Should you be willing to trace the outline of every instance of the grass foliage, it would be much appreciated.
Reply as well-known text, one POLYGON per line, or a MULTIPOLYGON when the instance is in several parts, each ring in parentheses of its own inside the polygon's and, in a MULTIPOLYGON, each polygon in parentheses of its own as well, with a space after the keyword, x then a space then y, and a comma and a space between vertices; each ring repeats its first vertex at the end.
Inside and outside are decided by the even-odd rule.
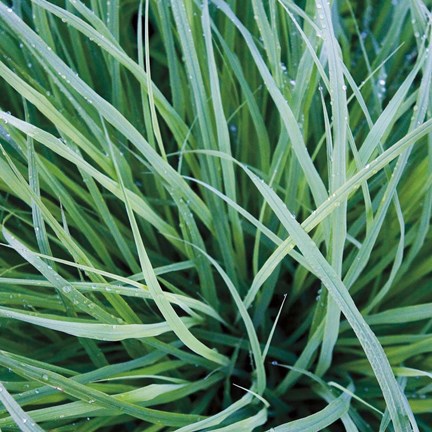
POLYGON ((0 271, 0 429, 6 431, 262 431, 431 431, 432 417, 432 237, 430 227, 432 204, 432 107, 431 2, 427 0, 364 1, 338 0, 140 0, 1 0, 0 5, 0 212, 1 228, 0 271))

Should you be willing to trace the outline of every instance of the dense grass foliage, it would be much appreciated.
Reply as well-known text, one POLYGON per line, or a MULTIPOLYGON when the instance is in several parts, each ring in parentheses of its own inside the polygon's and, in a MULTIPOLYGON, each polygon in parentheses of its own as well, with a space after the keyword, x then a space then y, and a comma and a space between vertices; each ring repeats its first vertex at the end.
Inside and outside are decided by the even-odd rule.
POLYGON ((4 431, 295 431, 432 431, 432 237, 430 227, 432 204, 432 108, 431 1, 268 0, 0 0, 0 328, 0 428, 4 431))

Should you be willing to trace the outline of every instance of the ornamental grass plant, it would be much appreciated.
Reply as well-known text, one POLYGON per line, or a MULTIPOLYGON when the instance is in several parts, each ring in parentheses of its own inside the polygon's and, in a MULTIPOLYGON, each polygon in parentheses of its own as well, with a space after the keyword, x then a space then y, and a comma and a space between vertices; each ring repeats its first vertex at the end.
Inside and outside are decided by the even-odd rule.
POLYGON ((312 0, 0 0, 0 427, 1 431, 112 432, 203 431, 395 431, 432 431, 432 116, 431 0, 312 0))

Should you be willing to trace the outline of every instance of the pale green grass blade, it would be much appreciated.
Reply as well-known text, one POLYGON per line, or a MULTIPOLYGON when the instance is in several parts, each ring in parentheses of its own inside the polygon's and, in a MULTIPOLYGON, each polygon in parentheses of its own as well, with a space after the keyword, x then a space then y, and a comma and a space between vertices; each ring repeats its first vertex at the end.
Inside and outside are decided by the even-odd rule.
POLYGON ((366 318, 368 323, 371 325, 383 324, 402 323, 407 323, 426 319, 430 319, 432 316, 432 304, 417 304, 419 305, 407 306, 388 310, 371 315, 366 318))
POLYGON ((183 95, 180 72, 181 70, 178 59, 175 52, 174 39, 173 33, 169 29, 170 24, 169 11, 169 2, 159 2, 157 6, 161 22, 161 30, 166 50, 168 64, 170 87, 172 94, 173 107, 178 114, 182 117, 185 109, 184 95, 183 95))
MULTIPOLYGON (((284 0, 278 0, 301 36, 314 63, 318 70, 323 83, 326 88, 330 88, 329 79, 325 71, 324 66, 320 60, 308 36, 304 31, 295 18, 295 17, 291 10, 295 13, 304 18, 316 33, 318 36, 322 37, 321 33, 322 29, 312 20, 298 6, 291 2, 284 0)), ((299 78, 303 80, 303 88, 298 86, 300 95, 304 92, 304 87, 308 85, 308 81, 304 79, 305 75, 299 70, 298 74, 299 78)), ((298 85, 300 80, 296 80, 296 90, 298 85)))
MULTIPOLYGON (((195 182, 199 184, 207 189, 226 202, 227 204, 241 215, 253 225, 262 233, 267 237, 274 243, 279 246, 282 242, 281 239, 258 220, 243 208, 234 201, 211 186, 199 180, 186 176, 183 177, 190 181, 195 182)), ((299 262, 304 266, 308 268, 308 263, 304 259, 298 252, 291 250, 289 253, 299 262)), ((248 294, 244 301, 246 307, 249 307, 251 300, 249 299, 253 298, 253 294, 248 294)))
POLYGON ((263 360, 264 361, 268 353, 274 333, 282 311, 287 295, 285 294, 281 305, 272 327, 266 344, 262 354, 263 360))
POLYGON ((425 57, 424 52, 417 61, 415 66, 386 107, 376 122, 361 146, 359 150, 359 156, 361 161, 366 164, 384 135, 395 122, 397 117, 398 111, 403 101, 407 95, 409 89, 423 64, 425 57))
MULTIPOLYGON (((32 213, 35 229, 35 233, 39 248, 41 253, 48 255, 51 255, 50 246, 48 240, 45 224, 39 208, 33 201, 32 204, 32 213)), ((37 168, 36 158, 33 141, 31 138, 27 138, 29 173, 29 183, 34 193, 40 197, 40 193, 39 176, 37 168)))
MULTIPOLYGON (((397 157, 409 146, 416 142, 432 130, 432 121, 428 120, 416 128, 380 155, 366 166, 359 172, 350 178, 312 214, 303 222, 302 226, 308 232, 329 215, 337 207, 338 201, 356 190, 363 182, 377 173, 381 169, 397 157)), ((273 254, 254 279, 262 280, 262 275, 264 272, 269 275, 273 270, 294 246, 292 238, 288 238, 277 248, 273 254)), ((227 156, 218 152, 205 150, 207 151, 195 151, 195 153, 202 153, 223 158, 227 156)), ((255 293, 259 290, 260 282, 254 282, 250 289, 255 293)), ((245 168, 241 163, 241 167, 245 168)))
POLYGON ((231 424, 222 428, 212 429, 216 432, 229 432, 233 430, 253 430, 258 427, 263 425, 266 421, 267 417, 267 409, 261 409, 259 412, 252 416, 250 416, 245 419, 231 424))
MULTIPOLYGON (((0 308, 0 316, 4 318, 10 318, 33 324, 75 336, 105 341, 118 341, 130 338, 135 339, 158 336, 166 332, 171 331, 170 327, 165 322, 154 324, 147 324, 113 325, 92 323, 78 319, 67 319, 57 316, 57 317, 34 313, 22 313, 12 309, 6 308, 0 308)), ((185 317, 182 321, 185 326, 189 327, 196 324, 195 320, 185 317)))
POLYGON ((318 205, 324 201, 327 197, 327 193, 321 179, 319 177, 304 144, 304 141, 293 113, 283 96, 277 88, 273 78, 267 68, 248 30, 244 27, 225 2, 218 0, 213 0, 219 9, 224 12, 227 16, 239 30, 246 42, 263 79, 279 111, 291 140, 295 152, 310 187, 315 200, 318 205))
POLYGON ((202 250, 199 250, 210 262, 215 268, 225 283, 230 293, 233 298, 238 309, 238 312, 242 319, 245 325, 254 360, 256 371, 256 392, 259 396, 263 393, 266 387, 266 376, 264 368, 264 361, 263 354, 261 350, 258 338, 251 319, 241 298, 236 288, 225 271, 222 268, 213 258, 202 250))
MULTIPOLYGON (((81 2, 78 0, 72 5, 94 26, 94 28, 73 14, 63 9, 44 0, 31 0, 35 3, 59 17, 88 38, 94 41, 121 64, 133 73, 135 77, 139 80, 145 90, 148 83, 144 70, 128 56, 112 36, 109 30, 104 23, 81 2)), ((154 90, 155 103, 160 111, 162 116, 170 125, 174 134, 178 137, 184 136, 187 132, 187 128, 182 122, 176 111, 171 107, 159 89, 155 86, 154 90)))
POLYGON ((14 421, 21 431, 26 432, 41 432, 44 430, 38 426, 28 414, 23 411, 19 404, 17 404, 13 398, 8 392, 2 383, 0 383, 0 401, 6 408, 9 412, 14 421))
MULTIPOLYGON (((166 160, 166 154, 161 134, 157 117, 154 98, 153 93, 153 84, 151 78, 150 48, 149 43, 149 25, 148 21, 149 7, 149 2, 150 1, 146 0, 145 7, 145 38, 144 36, 145 44, 145 66, 147 78, 147 85, 148 95, 151 117, 152 125, 152 129, 155 136, 156 141, 158 145, 161 156, 166 160)), ((142 8, 143 1, 140 1, 139 16, 139 26, 141 26, 142 8)), ((138 30, 138 37, 143 34, 138 30)))
POLYGON ((306 431, 317 432, 329 426, 346 414, 349 408, 349 398, 343 394, 340 397, 331 402, 323 409, 315 414, 313 414, 304 418, 287 423, 270 429, 269 432, 299 432, 306 431))
POLYGON ((279 42, 277 37, 275 37, 277 33, 275 28, 272 28, 270 23, 267 17, 267 13, 263 4, 263 3, 257 0, 252 0, 253 11, 255 20, 266 52, 269 59, 272 74, 278 87, 282 87, 282 72, 280 56, 281 50, 279 42))
POLYGON ((28 379, 34 380, 44 385, 48 385, 62 389, 66 393, 73 397, 91 404, 98 404, 104 407, 119 410, 140 419, 154 423, 162 421, 166 424, 177 426, 181 426, 190 422, 199 420, 199 416, 189 415, 184 415, 159 411, 141 407, 128 402, 120 401, 102 392, 92 389, 88 386, 83 385, 66 378, 57 373, 42 369, 38 367, 18 362, 14 360, 2 351, 0 354, 0 363, 5 367, 9 367, 17 373, 28 379))
POLYGON ((117 324, 116 318, 94 303, 76 290, 62 277, 57 273, 40 258, 33 253, 23 244, 16 239, 7 229, 3 227, 2 233, 12 247, 27 261, 31 264, 60 292, 65 296, 78 308, 96 319, 107 322, 112 322, 117 324))
MULTIPOLYGON (((431 297, 430 293, 432 186, 432 125, 430 117, 431 35, 431 0, 342 2, 276 0, 241 2, 235 0, 108 2, 96 1, 0 0, 0 222, 2 229, 0 244, 0 381, 17 406, 44 430, 91 432, 101 430, 184 431, 215 430, 266 430, 289 425, 314 430, 429 430, 431 422, 431 297), (341 397, 348 401, 343 410, 336 405, 341 397)), ((11 413, 0 403, 0 430, 20 430, 11 413)))
MULTIPOLYGON (((252 125, 256 132, 257 146, 257 151, 260 155, 259 160, 263 168, 264 172, 268 172, 270 157, 270 148, 269 135, 261 112, 257 102, 255 99, 254 94, 257 90, 250 87, 242 67, 239 59, 232 51, 216 28, 212 27, 214 32, 218 38, 218 40, 222 47, 226 56, 226 62, 229 64, 234 76, 238 81, 245 98, 245 103, 249 110, 249 114, 252 119, 252 125)), ((237 113, 234 111, 233 115, 237 113)))
MULTIPOLYGON (((191 206, 200 216, 205 218, 208 213, 203 204, 192 191, 188 188, 175 170, 163 160, 131 124, 113 106, 108 103, 78 77, 57 57, 51 52, 47 50, 40 38, 12 13, 8 13, 6 7, 0 4, 0 15, 9 25, 13 25, 14 29, 22 35, 23 40, 44 58, 50 67, 67 80, 71 86, 73 86, 76 92, 87 95, 88 99, 104 118, 136 146, 158 173, 170 184, 183 193, 180 193, 188 200, 190 200, 191 206)), ((68 14, 64 11, 63 13, 71 20, 76 20, 75 16, 68 14)), ((52 12, 47 3, 37 0, 38 4, 42 4, 52 12)), ((99 40, 101 36, 96 33, 99 40)))
MULTIPOLYGON (((348 115, 346 91, 347 87, 344 81, 343 62, 340 48, 334 34, 330 8, 327 2, 321 0, 317 5, 324 40, 323 47, 327 52, 329 67, 329 75, 333 125, 333 141, 327 144, 334 146, 327 150, 330 155, 330 193, 333 193, 346 182, 347 156, 347 123, 348 115)), ((347 201, 341 200, 331 216, 331 223, 332 227, 329 262, 338 276, 342 278, 342 266, 347 228, 347 219, 346 215, 347 201)), ((323 343, 317 367, 317 374, 322 375, 329 367, 331 363, 333 350, 337 339, 340 312, 333 299, 329 296, 327 306, 323 343)))
POLYGON ((253 395, 251 393, 247 393, 247 394, 237 401, 230 406, 216 414, 204 420, 202 420, 193 425, 183 427, 177 430, 180 432, 193 432, 203 430, 202 428, 206 428, 216 426, 240 409, 250 404, 251 400, 253 399, 253 395))
MULTIPOLYGON (((100 270, 68 261, 34 253, 33 256, 44 258, 47 260, 67 265, 81 270, 89 274, 93 273, 117 281, 121 284, 130 285, 130 287, 105 283, 81 282, 70 282, 69 284, 81 292, 88 293, 93 292, 110 293, 130 297, 148 299, 152 299, 150 292, 146 286, 131 279, 119 276, 112 273, 100 270)), ((216 311, 210 306, 197 299, 174 293, 165 292, 165 295, 169 302, 179 306, 185 310, 195 309, 222 322, 225 322, 216 311)), ((43 287, 47 287, 51 286, 50 280, 46 281, 26 279, 22 279, 0 278, 0 284, 36 285, 43 287)), ((157 267, 154 274, 158 275, 162 273, 157 267)))
POLYGON ((189 331, 165 296, 155 274, 147 253, 137 224, 136 219, 125 190, 121 174, 112 149, 112 144, 107 135, 107 139, 110 145, 114 163, 124 195, 127 212, 136 245, 140 263, 148 288, 158 308, 174 333, 193 351, 207 359, 222 365, 226 365, 230 362, 225 356, 208 347, 200 341, 189 331))
POLYGON ((409 407, 406 398, 401 391, 392 373, 389 362, 378 340, 364 320, 337 274, 321 254, 315 244, 301 227, 276 194, 262 183, 252 173, 248 172, 249 176, 261 193, 266 196, 267 200, 275 213, 287 229, 310 264, 314 272, 324 284, 342 312, 346 317, 357 336, 373 369, 389 408, 390 414, 396 428, 409 429, 411 425, 416 431, 417 427, 412 412, 409 407))
MULTIPOLYGON (((52 135, 29 124, 16 119, 13 123, 12 117, 9 122, 19 127, 31 137, 47 146, 61 156, 73 162, 85 172, 93 177, 109 190, 113 192, 112 188, 107 185, 113 185, 112 180, 102 173, 96 175, 97 170, 73 151, 65 146, 61 141, 52 135)), ((39 107, 43 113, 53 120, 58 127, 63 123, 65 123, 66 133, 74 142, 78 143, 83 142, 88 149, 87 141, 83 136, 70 125, 64 117, 50 116, 56 114, 52 106, 45 97, 37 93, 15 75, 11 73, 5 76, 5 78, 10 77, 10 84, 15 85, 23 92, 27 90, 32 93, 24 93, 27 97, 39 107)), ((160 229, 172 234, 174 233, 171 227, 166 223, 140 198, 136 197, 132 202, 141 201, 140 205, 145 210, 142 214, 147 214, 151 220, 158 225, 160 224, 160 229)), ((5 73, 6 71, 0 63, 0 70, 5 73)), ((118 194, 120 194, 120 188, 118 187, 118 194)))
MULTIPOLYGON (((202 24, 207 52, 209 75, 211 90, 213 110, 215 114, 216 132, 219 150, 227 154, 231 155, 231 149, 230 140, 227 122, 224 111, 221 96, 221 91, 212 40, 210 16, 209 15, 208 4, 206 1, 203 6, 202 24)), ((244 238, 237 213, 229 209, 229 216, 233 233, 233 239, 236 255, 238 270, 241 274, 245 274, 245 257, 244 238)), ((236 202, 235 176, 233 164, 228 161, 222 161, 223 184, 226 191, 227 196, 236 202)))
MULTIPOLYGON (((31 253, 31 251, 18 242, 5 230, 3 230, 8 239, 12 241, 16 246, 19 253, 33 264, 38 269, 42 269, 44 274, 59 291, 65 295, 71 291, 73 292, 74 300, 77 304, 83 304, 86 308, 88 305, 88 300, 76 294, 67 282, 57 274, 38 257, 31 253), (38 267, 38 262, 43 263, 38 267)), ((68 245, 70 251, 77 256, 79 260, 89 263, 87 256, 82 251, 72 240, 68 234, 67 230, 61 229, 58 223, 48 211, 37 196, 31 193, 29 189, 31 198, 38 202, 38 204, 47 220, 60 238, 63 240, 64 244, 68 245)), ((133 316, 130 318, 130 309, 125 308, 125 304, 120 301, 120 299, 111 297, 111 301, 117 306, 119 312, 124 316, 129 315, 128 319, 134 320, 133 316)), ((21 178, 21 183, 17 190, 23 190, 23 182, 21 178)), ((24 180, 24 192, 28 187, 24 180)), ((15 173, 19 176, 18 172, 15 167, 15 173)), ((90 301, 91 307, 96 306, 90 301)), ((9 176, 9 182, 14 180, 9 176)), ((103 313, 102 309, 99 309, 99 313, 103 313)), ((109 314, 104 316, 108 318, 109 314)))
POLYGON ((354 399, 358 400, 359 401, 370 408, 372 410, 376 412, 382 416, 384 413, 379 410, 366 402, 364 400, 357 396, 350 390, 344 387, 337 383, 329 381, 328 384, 330 386, 335 387, 347 394, 354 399))
MULTIPOLYGON (((193 38, 192 27, 187 14, 187 8, 185 4, 172 0, 171 5, 175 22, 177 27, 181 48, 183 52, 186 70, 190 86, 199 128, 199 134, 204 148, 208 149, 215 148, 215 133, 211 120, 210 109, 207 102, 206 90, 204 85, 203 74, 201 70, 198 57, 196 54, 197 49, 193 38)), ((220 250, 229 275, 236 281, 237 276, 233 266, 234 259, 233 255, 232 238, 229 228, 228 218, 224 209, 220 204, 210 199, 209 208, 214 215, 213 221, 216 237, 220 245, 220 250)), ((215 186, 219 186, 221 182, 217 173, 218 167, 213 165, 205 164, 202 168, 203 176, 211 184, 215 186)), ((225 186, 228 190, 228 192, 232 192, 232 179, 226 178, 228 174, 226 166, 224 169, 224 177, 227 181, 225 186)), ((216 120, 223 122, 223 116, 221 113, 221 108, 215 100, 214 107, 216 103, 216 120)), ((218 143, 227 138, 225 128, 225 136, 220 137, 218 143)), ((229 148, 228 143, 224 144, 224 148, 229 148)), ((209 50, 208 42, 206 49, 209 50)), ((220 126, 219 127, 219 134, 221 133, 220 126)), ((215 91, 213 89, 213 99, 215 91)), ((211 57, 211 50, 209 53, 211 57)))

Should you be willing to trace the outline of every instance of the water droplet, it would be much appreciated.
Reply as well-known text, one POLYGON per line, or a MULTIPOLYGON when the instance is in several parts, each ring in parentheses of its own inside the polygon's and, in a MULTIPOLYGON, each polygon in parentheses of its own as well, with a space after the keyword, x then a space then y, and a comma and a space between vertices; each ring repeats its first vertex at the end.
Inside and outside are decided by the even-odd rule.
POLYGON ((68 293, 71 292, 71 287, 69 286, 64 286, 62 289, 62 290, 64 293, 68 293))
POLYGON ((42 378, 44 381, 48 381, 49 378, 47 374, 43 374, 42 377, 42 378))

